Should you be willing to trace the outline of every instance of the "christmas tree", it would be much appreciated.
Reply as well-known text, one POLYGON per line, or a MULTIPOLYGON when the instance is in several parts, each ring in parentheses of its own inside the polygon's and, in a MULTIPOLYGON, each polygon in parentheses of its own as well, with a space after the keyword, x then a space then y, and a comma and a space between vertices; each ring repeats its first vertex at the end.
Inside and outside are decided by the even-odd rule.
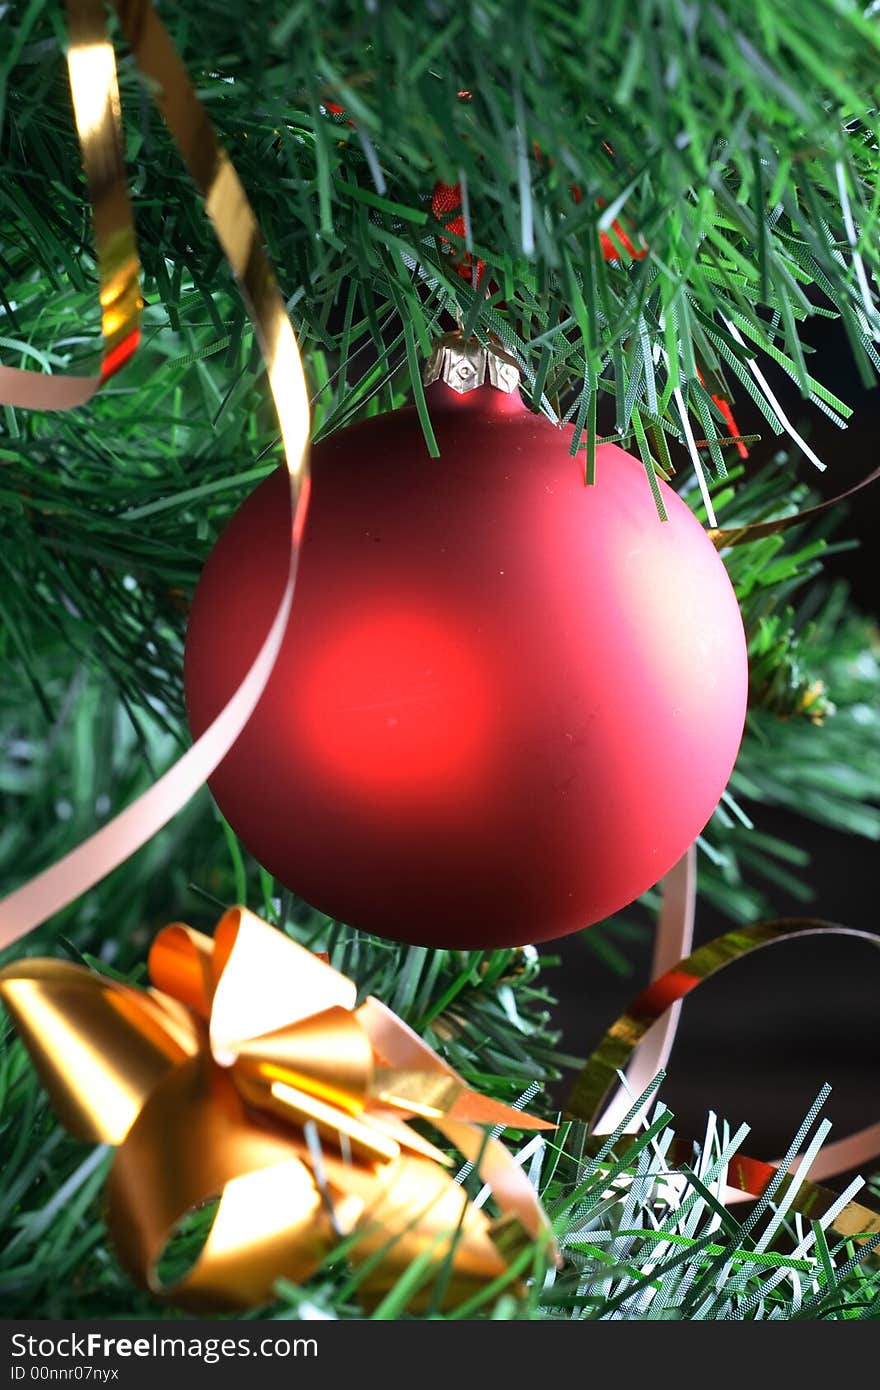
MULTIPOLYGON (((876 627, 822 571, 842 541, 833 457, 820 458, 809 440, 818 413, 844 427, 851 409, 821 382, 808 343, 817 320, 834 316, 845 330, 855 374, 867 388, 880 368, 877 109, 880 31, 872 6, 851 0, 583 1, 575 6, 474 4, 330 3, 322 6, 160 6, 176 49, 255 212, 306 370, 314 446, 341 439, 377 493, 384 460, 343 439, 347 428, 414 404, 420 466, 438 475, 452 464, 424 367, 442 338, 492 370, 516 369, 533 420, 561 432, 585 497, 601 495, 610 444, 633 455, 658 529, 681 499, 713 539, 739 602, 749 657, 748 716, 735 768, 708 825, 694 825, 700 898, 730 918, 725 946, 691 957, 696 981, 739 953, 785 933, 756 926, 793 885, 802 897, 811 875, 799 845, 762 831, 762 808, 783 805, 850 835, 880 839, 880 667, 876 627)), ((129 299, 126 337, 108 324, 108 255, 125 267, 128 242, 106 248, 110 198, 76 137, 115 119, 113 103, 88 103, 107 67, 103 7, 88 0, 20 0, 2 13, 0 364, 57 381, 99 372, 102 386, 74 409, 28 408, 5 385, 0 617, 3 647, 0 863, 4 893, 25 885, 132 804, 190 745, 181 669, 191 597, 221 529, 285 457, 273 402, 285 395, 249 298, 256 261, 223 252, 212 227, 220 195, 199 196, 206 130, 176 130, 171 68, 140 50, 138 7, 111 6, 105 19, 116 61, 143 309, 129 299)), ((402 944, 319 910, 252 857, 205 787, 135 853, 16 942, 8 931, 0 966, 37 956, 82 966, 101 982, 145 986, 149 945, 164 924, 183 920, 208 933, 233 904, 245 905, 391 1008, 474 1090, 560 1124, 555 1130, 504 1132, 554 1227, 560 1262, 540 1237, 501 1243, 504 1269, 452 1297, 455 1244, 439 1263, 417 1253, 376 1293, 354 1235, 337 1228, 308 1279, 276 1279, 265 1317, 723 1318, 867 1318, 880 1312, 877 1217, 857 1182, 821 1193, 824 1090, 775 1170, 755 1162, 750 1205, 723 1205, 746 1130, 717 1120, 707 1093, 705 1132, 680 1135, 651 1074, 605 1130, 583 1098, 602 1069, 570 1090, 584 1060, 554 1018, 554 947, 510 944, 489 923, 482 943, 402 944)), ((16 1031, 3 1017, 0 1059, 1 1295, 11 1317, 177 1316, 133 1285, 108 1240, 103 1195, 112 1154, 66 1133, 16 1031)), ((585 931, 595 973, 627 954, 632 928, 626 911, 585 931)), ((201 1206, 172 1241, 161 1278, 172 1283, 202 1249, 213 1213, 201 1206)), ((223 632, 240 681, 263 632, 223 632)), ((463 1191, 483 1205, 482 1152, 454 1170, 463 1191)), ((630 1058, 610 1047, 607 1080, 630 1058)), ((549 904, 561 887, 549 879, 534 890, 549 904)))

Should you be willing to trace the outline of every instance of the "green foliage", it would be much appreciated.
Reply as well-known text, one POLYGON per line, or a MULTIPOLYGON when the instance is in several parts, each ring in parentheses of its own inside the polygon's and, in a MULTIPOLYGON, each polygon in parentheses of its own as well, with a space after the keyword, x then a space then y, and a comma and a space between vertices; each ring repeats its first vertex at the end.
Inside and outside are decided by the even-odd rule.
MULTIPOLYGON (((638 1136, 624 1136, 604 1145, 596 1157, 582 1162, 573 1189, 565 1187, 555 1209, 566 1222, 561 1242, 573 1268, 546 1284, 541 1301, 551 1315, 598 1319, 699 1320, 830 1319, 877 1316, 880 1275, 861 1263, 867 1250, 825 1233, 824 1222, 807 1222, 790 1210, 811 1161, 808 1157, 789 1186, 780 1177, 796 1153, 805 1151, 814 1158, 830 1127, 823 1119, 810 1136, 829 1088, 823 1088, 780 1166, 780 1175, 740 1220, 736 1208, 721 1206, 716 1195, 731 1156, 740 1150, 749 1126, 733 1131, 710 1114, 704 1139, 694 1146, 694 1162, 677 1173, 667 1160, 674 1137, 671 1114, 661 1104, 638 1136)), ((860 1188, 858 1180, 846 1191, 850 1197, 860 1188)), ((572 1137, 562 1138, 563 1157, 572 1137)))
MULTIPOLYGON (((457 319, 484 340, 494 334, 518 357, 535 404, 587 434, 587 469, 597 427, 639 450, 651 470, 687 461, 675 389, 681 386, 724 524, 786 513, 808 501, 786 468, 741 475, 725 465, 727 425, 711 395, 747 390, 775 432, 783 424, 747 362, 752 352, 794 379, 815 407, 842 420, 848 410, 813 379, 800 333, 810 314, 840 313, 864 380, 877 369, 877 110, 880 28, 854 0, 589 0, 567 7, 526 0, 513 12, 499 0, 300 4, 170 6, 166 17, 258 212, 307 359, 317 438, 404 399, 431 336, 457 319), (455 273, 449 235, 430 213, 435 178, 461 182, 469 248, 488 264, 479 286, 455 273), (599 237, 607 229, 620 254, 606 262, 599 237), (327 101, 342 104, 354 123, 328 114, 327 101), (614 222, 645 256, 629 256, 614 222)), ((254 338, 182 165, 124 53, 120 65, 128 159, 145 275, 145 346, 87 409, 56 416, 3 410, 0 440, 0 883, 11 888, 63 853, 143 790, 185 745, 179 668, 187 602, 217 529, 279 456, 254 338)), ((527 1298, 499 1289, 462 1315, 509 1317, 861 1317, 880 1313, 877 1272, 789 1217, 756 1229, 719 1216, 704 1192, 731 1136, 713 1122, 675 1196, 655 1173, 672 1135, 662 1116, 652 1136, 588 1161, 579 1128, 566 1129, 528 1162, 556 1216, 568 1263, 558 1275, 534 1278, 527 1298)), ((725 555, 747 622, 752 678, 748 727, 729 793, 702 839, 700 890, 740 921, 766 910, 776 887, 802 890, 804 855, 761 831, 761 804, 786 805, 835 827, 880 839, 880 650, 874 628, 816 582, 826 541, 823 528, 748 545, 725 555)), ((142 978, 145 949, 156 927, 180 915, 209 929, 223 905, 242 898, 330 956, 427 1036, 474 1084, 507 1100, 575 1061, 560 1051, 541 962, 528 952, 455 953, 399 947, 344 928, 282 893, 246 858, 203 793, 135 858, 25 942, 142 978)), ((0 185, 0 360, 57 372, 94 367, 99 329, 90 231, 64 69, 60 0, 13 0, 0 18, 0 185)), ((96 1316, 153 1311, 120 1273, 106 1245, 99 1196, 108 1160, 62 1134, 17 1041, 0 1044, 1 1303, 13 1315, 96 1316)), ((357 1289, 339 1254, 305 1290, 281 1289, 272 1316, 299 1315, 310 1301, 334 1317, 358 1316, 357 1289)), ((584 938, 604 962, 625 967, 629 924, 614 919, 584 938)), ((396 1290, 382 1315, 406 1312, 406 1291, 396 1290)))
MULTIPOLYGON (((807 855, 796 846, 761 831, 762 806, 780 806, 841 831, 880 840, 880 634, 874 622, 852 611, 844 583, 829 587, 821 581, 822 557, 839 547, 826 534, 840 523, 840 516, 727 551, 724 557, 741 605, 749 647, 750 687, 746 732, 727 792, 701 839, 700 891, 733 919, 747 922, 773 913, 773 890, 778 888, 804 902, 811 900, 807 855)), ((746 509, 752 518, 787 515, 809 505, 809 491, 803 487, 789 488, 778 464, 753 475, 734 497, 717 496, 725 525, 737 523, 746 509)))
MULTIPOLYGON (((716 1195, 732 1155, 741 1148, 749 1126, 733 1132, 710 1116, 704 1141, 695 1145, 692 1166, 676 1172, 667 1161, 674 1135, 670 1112, 660 1105, 638 1136, 614 1136, 597 1152, 585 1144, 584 1125, 566 1123, 553 1135, 519 1142, 528 1173, 552 1219, 564 1259, 560 1270, 550 1269, 538 1249, 527 1245, 512 1256, 510 1274, 449 1313, 449 1318, 540 1319, 848 1319, 880 1315, 880 1273, 855 1243, 793 1213, 789 1205, 809 1166, 804 1164, 792 1186, 779 1185, 742 1218, 720 1206, 716 1195)), ((108 1247, 100 1196, 111 1158, 108 1150, 71 1141, 56 1125, 22 1046, 16 1041, 0 1055, 0 1140, 9 1176, 0 1199, 0 1291, 8 1317, 149 1316, 157 1311, 151 1299, 131 1286, 108 1247)), ((363 1317, 356 1274, 346 1259, 351 1239, 332 1251, 319 1271, 305 1286, 279 1285, 276 1302, 251 1314, 270 1318, 363 1317)), ((433 1285, 426 1272, 412 1266, 371 1315, 378 1318, 407 1317, 413 1297, 433 1285)), ((198 1249, 211 1213, 203 1213, 177 1243, 171 1255, 181 1261, 198 1249)), ((792 1145, 792 1153, 803 1150, 826 1092, 822 1093, 792 1145)), ((472 1197, 479 1193, 479 1180, 464 1170, 461 1178, 472 1197)), ((813 1155, 828 1131, 822 1120, 809 1147, 813 1155)), ((504 1095, 508 1089, 486 1080, 486 1087, 504 1095)))
MULTIPOLYGON (((772 430, 781 422, 745 363, 756 349, 768 354, 820 408, 841 416, 846 408, 812 379, 799 330, 806 316, 833 310, 843 315, 859 370, 869 381, 880 360, 873 344, 879 323, 870 276, 878 267, 876 111, 880 28, 854 0, 720 0, 713 5, 667 0, 586 0, 569 7, 524 0, 514 18, 504 0, 431 0, 427 7, 345 0, 314 7, 264 0, 261 4, 174 8, 167 19, 258 212, 304 347, 331 353, 344 388, 331 425, 343 425, 398 365, 410 373, 440 319, 455 316, 483 338, 494 332, 518 355, 543 407, 589 426, 592 394, 611 397, 616 431, 683 434, 673 391, 681 386, 719 472, 727 426, 711 396, 724 370, 754 396, 772 430), (456 241, 432 215, 429 196, 437 177, 461 184, 467 232, 456 241), (455 273, 451 243, 484 259, 489 269, 478 286, 455 273), (606 260, 600 249, 603 229, 620 255, 606 260), (378 365, 363 373, 365 350, 378 365)), ((83 303, 93 281, 88 228, 62 63, 63 21, 58 0, 18 0, 1 20, 14 37, 0 63, 0 196, 7 296, 1 321, 3 358, 59 370, 95 347, 83 303)), ((176 354, 197 364, 208 413, 229 413, 245 395, 255 362, 242 306, 223 297, 230 281, 175 150, 144 98, 130 58, 122 59, 121 83, 147 300, 180 338, 176 354), (228 370, 219 394, 209 384, 217 354, 228 370)), ((158 383, 166 447, 179 456, 186 433, 172 442, 170 396, 158 383)), ((109 431, 104 449, 128 458, 109 431)))

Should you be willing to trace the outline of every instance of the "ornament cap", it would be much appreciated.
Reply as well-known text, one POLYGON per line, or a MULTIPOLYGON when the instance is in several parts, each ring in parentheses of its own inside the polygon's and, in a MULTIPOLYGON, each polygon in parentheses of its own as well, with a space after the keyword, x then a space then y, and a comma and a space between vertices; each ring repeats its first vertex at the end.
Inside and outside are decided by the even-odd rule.
POLYGON ((440 379, 460 395, 479 389, 487 381, 492 386, 508 394, 515 393, 520 383, 520 372, 516 361, 499 347, 493 345, 485 346, 474 339, 465 339, 461 333, 450 333, 438 339, 424 372, 424 384, 429 385, 440 379))

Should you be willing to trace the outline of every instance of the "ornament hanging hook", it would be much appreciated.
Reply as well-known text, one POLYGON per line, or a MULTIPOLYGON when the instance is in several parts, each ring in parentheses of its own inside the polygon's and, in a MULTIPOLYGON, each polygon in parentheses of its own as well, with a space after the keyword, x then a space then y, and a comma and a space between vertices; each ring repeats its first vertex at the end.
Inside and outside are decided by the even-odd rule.
POLYGON ((466 340, 462 331, 447 334, 438 339, 423 374, 424 385, 429 385, 440 379, 460 395, 477 389, 487 381, 491 386, 511 395, 520 385, 520 371, 515 359, 493 344, 485 346, 473 338, 466 340))

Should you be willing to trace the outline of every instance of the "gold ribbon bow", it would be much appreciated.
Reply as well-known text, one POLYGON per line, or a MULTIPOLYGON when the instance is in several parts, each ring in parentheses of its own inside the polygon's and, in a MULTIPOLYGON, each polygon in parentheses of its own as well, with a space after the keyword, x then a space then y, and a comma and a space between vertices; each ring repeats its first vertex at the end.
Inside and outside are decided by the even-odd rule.
POLYGON ((0 971, 0 991, 64 1124, 77 1137, 118 1146, 108 1184, 109 1226, 122 1260, 134 1277, 158 1296, 195 1310, 243 1308, 268 1300, 279 1277, 299 1282, 314 1272, 339 1235, 357 1234, 350 1257, 366 1268, 360 1291, 375 1303, 417 1255, 451 1265, 443 1302, 455 1302, 508 1269, 493 1225, 446 1172, 450 1160, 406 1122, 417 1116, 430 1120, 478 1169, 504 1216, 553 1248, 547 1220, 528 1178, 503 1146, 476 1127, 478 1122, 536 1130, 552 1126, 473 1092, 412 1030, 374 997, 356 1006, 356 986, 346 976, 242 907, 225 913, 212 939, 180 923, 167 926, 155 938, 148 961, 153 988, 140 990, 74 964, 47 959, 24 959, 0 971), (157 1266, 175 1228, 190 1211, 219 1196, 215 1218, 202 1252, 185 1276, 171 1286, 162 1283, 157 1266))

